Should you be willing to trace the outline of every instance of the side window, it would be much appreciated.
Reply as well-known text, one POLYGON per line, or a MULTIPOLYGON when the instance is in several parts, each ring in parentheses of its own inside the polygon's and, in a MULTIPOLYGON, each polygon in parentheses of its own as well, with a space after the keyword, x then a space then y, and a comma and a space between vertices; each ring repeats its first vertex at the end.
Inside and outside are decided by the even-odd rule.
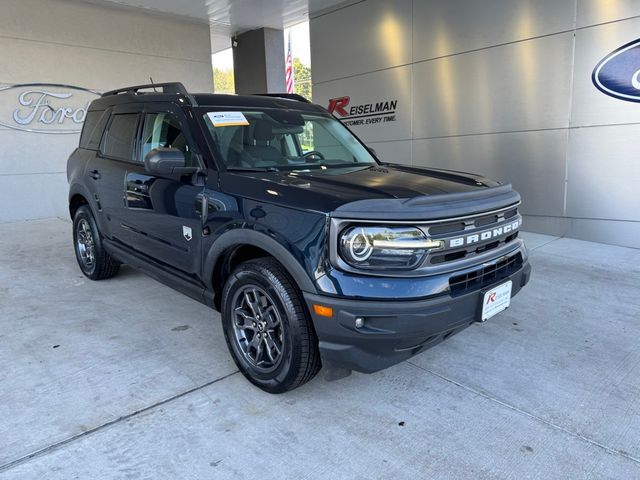
POLYGON ((102 148, 102 153, 106 156, 132 161, 133 145, 136 132, 137 120, 137 114, 119 114, 114 115, 106 133, 102 148))
POLYGON ((153 113, 146 115, 142 138, 142 146, 141 159, 144 159, 147 154, 154 148, 177 148, 183 152, 186 160, 186 166, 192 166, 191 150, 182 131, 177 120, 169 114, 165 113, 153 113))
POLYGON ((302 134, 298 134, 298 141, 300 145, 303 152, 311 151, 316 149, 314 142, 314 124, 311 122, 306 122, 302 134))
MULTIPOLYGON (((337 125, 334 123, 323 121, 317 121, 312 124, 312 129, 303 131, 303 133, 298 137, 304 152, 315 150, 321 152, 326 159, 339 160, 346 162, 352 162, 356 159, 336 133, 337 125)), ((352 137, 349 141, 356 142, 352 137)))
POLYGON ((80 148, 94 150, 98 150, 102 136, 108 117, 107 113, 104 111, 89 111, 86 115, 83 125, 82 131, 79 144, 80 148))
POLYGON ((292 157, 297 157, 299 156, 295 141, 294 134, 284 134, 283 137, 283 148, 287 156, 292 157))

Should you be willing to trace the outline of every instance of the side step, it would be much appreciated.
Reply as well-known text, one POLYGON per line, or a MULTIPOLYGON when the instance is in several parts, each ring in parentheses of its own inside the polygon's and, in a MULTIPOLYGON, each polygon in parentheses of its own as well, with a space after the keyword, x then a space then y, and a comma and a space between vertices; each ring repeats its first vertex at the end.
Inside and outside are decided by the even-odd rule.
POLYGON ((120 262, 128 265, 148 275, 158 281, 210 307, 213 305, 207 301, 210 297, 205 295, 205 287, 180 274, 169 271, 150 259, 141 259, 137 254, 130 252, 116 243, 107 239, 103 239, 103 244, 110 255, 120 262))

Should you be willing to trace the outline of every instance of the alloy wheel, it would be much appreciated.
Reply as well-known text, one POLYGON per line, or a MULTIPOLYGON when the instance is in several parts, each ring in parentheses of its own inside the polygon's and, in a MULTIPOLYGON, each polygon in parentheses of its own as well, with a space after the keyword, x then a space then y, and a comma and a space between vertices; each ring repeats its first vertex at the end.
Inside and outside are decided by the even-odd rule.
POLYGON ((263 373, 267 373, 276 369, 282 360, 284 345, 283 325, 281 315, 272 298, 266 291, 255 285, 246 285, 236 292, 233 299, 233 320, 234 340, 245 362, 255 369, 263 373))
POLYGON ((91 269, 94 265, 95 261, 95 243, 92 231, 88 221, 83 217, 78 223, 77 228, 76 237, 77 248, 82 262, 87 269, 91 269))

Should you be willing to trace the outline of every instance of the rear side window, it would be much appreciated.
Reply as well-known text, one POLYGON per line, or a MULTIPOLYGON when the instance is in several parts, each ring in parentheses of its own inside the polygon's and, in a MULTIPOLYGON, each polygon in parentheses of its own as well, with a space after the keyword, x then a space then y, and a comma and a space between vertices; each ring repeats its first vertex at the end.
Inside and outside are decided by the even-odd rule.
POLYGON ((133 144, 136 132, 138 114, 119 114, 113 116, 110 124, 106 132, 102 148, 102 153, 106 156, 126 160, 132 160, 133 144))
POLYGON ((102 136, 108 117, 105 111, 89 111, 86 116, 83 125, 79 146, 81 148, 93 150, 98 150, 102 136))

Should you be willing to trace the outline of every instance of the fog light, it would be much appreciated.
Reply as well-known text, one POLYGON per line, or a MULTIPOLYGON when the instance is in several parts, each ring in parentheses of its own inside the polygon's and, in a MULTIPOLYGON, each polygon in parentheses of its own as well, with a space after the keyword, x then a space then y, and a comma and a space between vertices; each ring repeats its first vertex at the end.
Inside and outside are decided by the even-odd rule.
POLYGON ((356 317, 355 322, 355 327, 358 328, 358 329, 363 327, 365 322, 363 317, 356 317))

